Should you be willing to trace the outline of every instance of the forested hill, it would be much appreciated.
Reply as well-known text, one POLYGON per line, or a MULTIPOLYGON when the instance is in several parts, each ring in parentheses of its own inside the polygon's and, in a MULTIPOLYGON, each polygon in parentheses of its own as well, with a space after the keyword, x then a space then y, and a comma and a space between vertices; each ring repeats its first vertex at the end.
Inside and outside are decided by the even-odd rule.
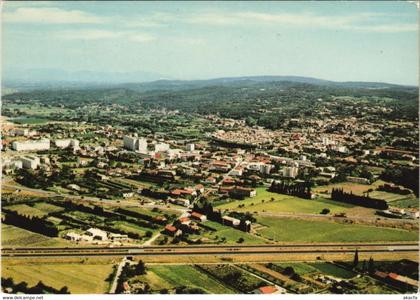
POLYGON ((216 80, 211 84, 200 86, 193 82, 177 82, 174 86, 178 85, 181 87, 170 89, 158 88, 160 83, 167 86, 167 82, 155 82, 155 88, 143 90, 136 85, 128 85, 106 88, 82 89, 39 90, 30 92, 9 94, 3 97, 4 102, 21 101, 35 101, 45 104, 54 105, 58 104, 75 108, 91 103, 118 103, 134 109, 157 109, 162 108, 207 114, 211 113, 233 118, 252 117, 267 117, 271 127, 276 127, 274 122, 280 122, 284 118, 314 115, 317 111, 322 112, 326 105, 334 101, 338 96, 342 107, 334 108, 334 105, 328 108, 339 110, 346 106, 354 106, 359 100, 372 106, 381 105, 391 108, 394 112, 387 117, 404 117, 412 119, 417 117, 418 105, 418 88, 413 87, 391 86, 384 88, 348 88, 332 85, 319 85, 286 81, 274 81, 245 79, 243 80, 220 83, 216 80), (273 116, 277 121, 273 122, 273 116))

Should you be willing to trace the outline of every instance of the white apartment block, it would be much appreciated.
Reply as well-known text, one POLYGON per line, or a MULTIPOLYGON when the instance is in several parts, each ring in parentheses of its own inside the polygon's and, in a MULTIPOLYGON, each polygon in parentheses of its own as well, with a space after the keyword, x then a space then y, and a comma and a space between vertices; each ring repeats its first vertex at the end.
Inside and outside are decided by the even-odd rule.
POLYGON ((195 149, 195 144, 191 143, 190 143, 186 145, 186 150, 190 152, 194 151, 195 149))
POLYGON ((143 138, 133 137, 128 136, 124 136, 123 138, 124 148, 125 148, 132 151, 137 151, 142 153, 146 153, 147 151, 147 140, 143 138))
POLYGON ((79 149, 79 141, 76 139, 58 139, 60 140, 55 140, 55 146, 59 148, 65 149, 70 147, 74 149, 79 149))
POLYGON ((283 170, 283 175, 284 177, 295 178, 298 174, 299 169, 296 167, 285 167, 283 170))
POLYGON ((40 158, 38 157, 32 156, 28 156, 26 157, 22 157, 21 159, 23 168, 28 169, 36 169, 39 167, 40 163, 40 158))
POLYGON ((49 150, 50 148, 50 140, 48 139, 43 139, 39 140, 34 140, 20 141, 16 141, 12 143, 12 148, 16 151, 34 151, 49 150))
POLYGON ((156 144, 155 145, 155 152, 165 152, 169 150, 169 144, 163 143, 158 143, 156 144))

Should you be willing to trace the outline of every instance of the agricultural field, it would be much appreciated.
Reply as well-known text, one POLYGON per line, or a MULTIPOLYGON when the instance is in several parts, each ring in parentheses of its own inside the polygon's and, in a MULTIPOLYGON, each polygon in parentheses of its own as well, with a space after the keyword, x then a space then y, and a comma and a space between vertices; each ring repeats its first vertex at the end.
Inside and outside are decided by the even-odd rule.
POLYGON ((378 180, 373 183, 369 185, 350 182, 345 182, 333 184, 331 184, 324 186, 319 186, 312 189, 313 192, 318 193, 325 193, 323 192, 331 193, 332 188, 341 188, 346 192, 353 192, 353 194, 362 195, 370 189, 374 190, 379 186, 384 184, 385 182, 381 180, 378 180))
POLYGON ((2 224, 1 228, 1 241, 3 247, 43 247, 41 246, 50 247, 68 247, 72 245, 72 244, 62 239, 58 238, 52 238, 20 228, 10 225, 2 224))
POLYGON ((216 265, 202 265, 198 267, 210 275, 217 278, 222 281, 238 290, 242 293, 250 293, 254 290, 262 286, 266 286, 268 284, 261 279, 240 268, 233 265, 220 264, 216 265))
POLYGON ((354 207, 353 205, 347 204, 319 198, 320 199, 312 200, 304 199, 292 196, 274 193, 268 191, 262 187, 257 189, 257 196, 224 204, 216 207, 219 209, 229 209, 237 211, 263 212, 282 213, 280 212, 293 213, 299 213, 318 214, 325 208, 329 208, 331 213, 345 212, 350 208, 354 207))
POLYGON ((40 209, 24 204, 19 204, 15 205, 7 206, 7 209, 10 210, 17 212, 20 214, 24 215, 40 217, 46 216, 48 213, 40 209))
POLYGON ((215 242, 219 242, 223 240, 228 244, 234 244, 238 243, 238 240, 242 238, 244 244, 263 244, 267 242, 267 241, 263 239, 258 237, 231 227, 222 225, 216 222, 208 221, 203 224, 214 229, 217 231, 207 231, 200 236, 207 238, 215 242))
POLYGON ((144 275, 140 275, 133 278, 128 282, 131 283, 138 281, 146 282, 150 285, 152 292, 157 292, 163 289, 171 290, 180 286, 185 286, 189 288, 198 288, 209 294, 233 294, 235 291, 221 282, 209 276, 193 266, 187 265, 154 265, 147 268, 147 273, 144 275))
POLYGON ((396 229, 367 226, 354 224, 342 224, 330 222, 301 220, 297 219, 284 219, 268 217, 258 217, 256 221, 266 227, 257 232, 262 236, 275 241, 288 242, 358 242, 395 241, 418 241, 418 232, 396 229))
POLYGON ((46 214, 59 212, 64 211, 64 208, 51 204, 43 202, 38 202, 34 204, 34 208, 39 210, 45 212, 46 214))
POLYGON ((324 274, 344 279, 348 279, 352 278, 356 276, 356 273, 353 272, 340 267, 334 264, 326 262, 317 262, 315 263, 308 263, 307 265, 312 267, 316 270, 324 274))
POLYGON ((14 282, 18 283, 22 281, 27 282, 29 287, 35 285, 40 281, 47 285, 60 290, 63 286, 67 286, 71 294, 90 294, 94 293, 98 294, 108 292, 109 284, 106 280, 113 271, 113 264, 83 264, 47 263, 16 265, 9 265, 3 262, 2 267, 2 277, 6 278, 9 277, 13 278, 14 282))
POLYGON ((33 116, 35 117, 25 117, 9 118, 9 122, 10 121, 17 124, 27 124, 32 125, 41 124, 45 124, 49 122, 49 120, 45 118, 41 117, 37 117, 33 116))

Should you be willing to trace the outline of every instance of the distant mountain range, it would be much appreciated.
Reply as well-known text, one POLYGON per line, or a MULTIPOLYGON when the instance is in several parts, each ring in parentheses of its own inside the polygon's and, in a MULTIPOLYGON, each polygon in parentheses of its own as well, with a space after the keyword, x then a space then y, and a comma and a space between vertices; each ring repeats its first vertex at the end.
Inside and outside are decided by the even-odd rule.
POLYGON ((32 69, 28 70, 4 70, 2 75, 3 81, 2 86, 4 90, 17 91, 22 91, 40 89, 58 89, 67 88, 74 89, 114 87, 130 89, 137 91, 168 90, 172 91, 199 88, 210 86, 251 86, 255 84, 279 82, 288 82, 321 86, 364 89, 377 89, 415 87, 413 86, 404 86, 395 84, 375 82, 337 82, 309 77, 295 76, 251 76, 219 78, 202 80, 174 80, 161 74, 148 72, 104 72, 82 71, 71 72, 58 69, 32 69))

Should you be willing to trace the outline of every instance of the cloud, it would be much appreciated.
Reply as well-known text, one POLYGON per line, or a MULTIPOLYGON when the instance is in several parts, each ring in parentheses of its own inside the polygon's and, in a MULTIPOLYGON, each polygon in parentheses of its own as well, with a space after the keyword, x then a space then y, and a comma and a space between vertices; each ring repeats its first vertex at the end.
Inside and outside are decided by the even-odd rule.
MULTIPOLYGON (((383 21, 384 17, 391 17, 386 14, 380 13, 361 13, 349 15, 333 16, 318 15, 310 12, 298 13, 269 13, 249 12, 223 13, 216 13, 196 14, 179 18, 178 22, 219 26, 234 25, 238 26, 275 25, 312 28, 316 28, 332 30, 352 30, 370 32, 395 33, 396 32, 412 32, 418 30, 417 24, 413 23, 392 24, 392 23, 382 24, 374 24, 379 21, 383 21)), ((392 17, 402 17, 398 15, 392 15, 392 17)))
POLYGON ((22 7, 10 12, 4 12, 2 17, 4 22, 17 23, 25 23, 48 24, 96 24, 105 22, 105 19, 88 13, 83 11, 75 10, 66 10, 54 7, 22 7))
POLYGON ((124 39, 129 40, 135 42, 148 42, 152 41, 156 39, 156 37, 150 34, 146 33, 141 33, 133 31, 117 31, 97 29, 79 29, 77 30, 63 30, 55 32, 54 35, 55 38, 71 40, 93 40, 116 39, 124 39))

